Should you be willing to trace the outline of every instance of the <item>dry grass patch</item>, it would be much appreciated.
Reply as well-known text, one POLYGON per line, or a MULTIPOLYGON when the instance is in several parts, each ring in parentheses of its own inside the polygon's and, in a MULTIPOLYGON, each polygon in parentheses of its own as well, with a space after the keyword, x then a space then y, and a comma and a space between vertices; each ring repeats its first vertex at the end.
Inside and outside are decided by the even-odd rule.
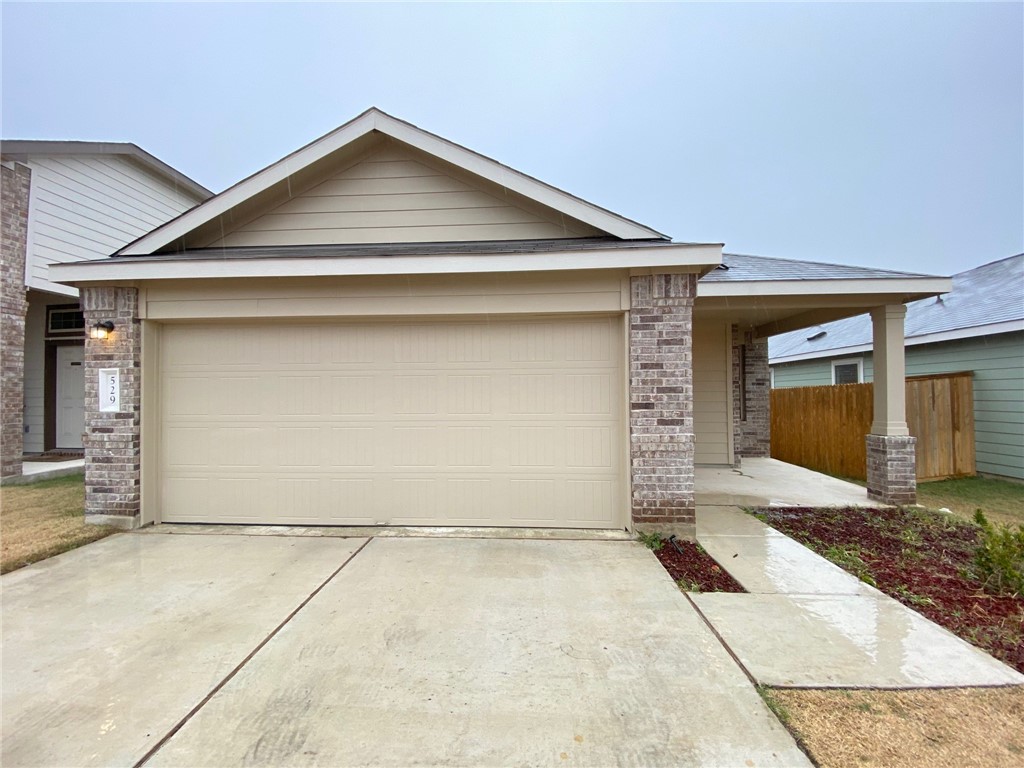
POLYGON ((946 508, 963 519, 973 521, 975 511, 981 508, 990 521, 1013 525, 1024 525, 1024 484, 983 477, 967 477, 919 483, 917 491, 918 503, 933 509, 946 508))
POLYGON ((115 528, 84 523, 84 480, 80 474, 18 486, 6 486, 0 489, 0 573, 5 573, 105 537, 117 531, 115 528))
POLYGON ((763 692, 771 705, 821 768, 871 767, 906 768, 919 766, 961 768, 972 766, 1019 768, 1024 762, 1024 686, 1006 688, 893 691, 861 690, 820 690, 774 689, 763 692))

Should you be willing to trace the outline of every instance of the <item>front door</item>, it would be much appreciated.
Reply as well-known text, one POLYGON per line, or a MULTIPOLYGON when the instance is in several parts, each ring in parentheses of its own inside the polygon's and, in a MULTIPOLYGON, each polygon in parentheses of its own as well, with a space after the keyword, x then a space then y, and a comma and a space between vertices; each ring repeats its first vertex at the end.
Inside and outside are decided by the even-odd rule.
POLYGON ((57 365, 56 388, 56 449, 81 449, 84 429, 84 346, 59 346, 56 350, 57 365))

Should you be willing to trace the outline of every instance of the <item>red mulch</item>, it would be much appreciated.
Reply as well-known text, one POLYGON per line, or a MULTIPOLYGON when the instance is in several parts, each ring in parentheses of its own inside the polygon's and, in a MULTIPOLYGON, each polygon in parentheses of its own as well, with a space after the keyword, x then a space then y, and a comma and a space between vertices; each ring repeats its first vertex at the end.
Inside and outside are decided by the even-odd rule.
POLYGON ((943 514, 907 509, 875 509, 865 508, 821 509, 772 507, 758 509, 755 514, 771 526, 827 557, 826 550, 836 547, 857 553, 878 589, 1024 673, 1024 596, 988 595, 969 574, 974 550, 980 531, 975 525, 943 514))
POLYGON ((675 542, 665 540, 654 553, 673 579, 678 582, 682 581, 682 588, 688 591, 694 591, 694 585, 700 592, 734 592, 741 593, 746 591, 697 543, 685 541, 675 542), (675 547, 676 542, 682 550, 681 554, 675 547))

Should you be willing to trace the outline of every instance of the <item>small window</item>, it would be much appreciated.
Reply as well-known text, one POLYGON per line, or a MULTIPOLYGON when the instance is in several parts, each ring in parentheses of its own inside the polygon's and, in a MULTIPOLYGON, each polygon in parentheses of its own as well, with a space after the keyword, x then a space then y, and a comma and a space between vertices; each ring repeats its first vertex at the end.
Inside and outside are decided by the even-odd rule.
POLYGON ((83 311, 76 305, 68 305, 64 306, 53 306, 47 307, 47 336, 55 337, 70 337, 83 336, 85 327, 83 311))
POLYGON ((832 361, 832 384, 851 384, 862 383, 863 378, 862 373, 862 361, 859 359, 832 361))

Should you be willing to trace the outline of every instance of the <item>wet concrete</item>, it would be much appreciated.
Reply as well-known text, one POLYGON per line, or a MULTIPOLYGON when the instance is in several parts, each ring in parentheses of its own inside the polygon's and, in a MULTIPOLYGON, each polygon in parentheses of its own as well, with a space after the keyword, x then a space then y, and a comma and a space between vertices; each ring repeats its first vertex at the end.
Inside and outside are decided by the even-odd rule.
POLYGON ((695 472, 696 501, 698 505, 751 506, 783 505, 798 506, 886 506, 870 500, 864 487, 801 467, 769 458, 744 458, 740 467, 696 467, 695 472))
POLYGON ((2 697, 0 765, 9 766, 69 766, 132 765, 217 684, 365 540, 204 537, 145 537, 132 534, 121 534, 2 576, 2 697))
POLYGON ((132 765, 155 748, 146 765, 672 765, 809 765, 741 671, 647 549, 630 541, 543 541, 416 538, 374 539, 340 571, 336 571, 365 540, 317 536, 162 535, 122 534, 3 577, 3 765, 132 765), (249 654, 320 585, 322 589, 248 660, 249 654))
POLYGON ((694 594, 693 600, 754 678, 761 684, 792 687, 863 687, 908 688, 1024 684, 1024 676, 1009 667, 739 509, 727 507, 697 507, 697 538, 707 551, 751 594, 694 594))

